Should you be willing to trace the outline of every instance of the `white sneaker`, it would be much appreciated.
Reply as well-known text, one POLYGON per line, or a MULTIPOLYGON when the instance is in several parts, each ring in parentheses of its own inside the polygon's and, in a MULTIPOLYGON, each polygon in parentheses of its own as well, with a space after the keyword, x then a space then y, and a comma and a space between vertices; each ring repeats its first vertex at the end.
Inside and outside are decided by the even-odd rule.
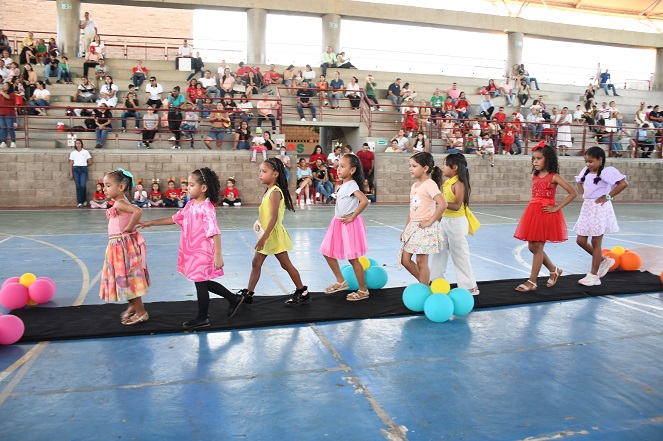
POLYGON ((585 286, 596 286, 601 285, 601 282, 599 276, 588 273, 585 277, 579 280, 578 283, 585 286))
POLYGON ((297 188, 295 191, 295 193, 299 195, 301 192, 301 188, 297 188))
POLYGON ((80 203, 78 203, 77 206, 77 208, 82 208, 83 205, 80 203))
POLYGON ((300 122, 301 120, 302 122, 307 120, 305 118, 301 118, 300 122))
POLYGON ((608 257, 604 257, 600 264, 597 272, 597 276, 600 278, 606 275, 610 268, 614 265, 615 261, 614 259, 608 257))
POLYGON ((225 206, 229 206, 229 204, 225 202, 223 202, 222 205, 225 206))
POLYGON ((84 201, 83 205, 84 207, 88 205, 87 201, 84 201))
POLYGON ((241 202, 236 202, 234 206, 241 206, 241 202))
POLYGON ((173 136, 172 136, 167 140, 170 141, 176 141, 176 138, 173 136))
POLYGON ((383 112, 384 110, 384 108, 383 110, 380 106, 377 110, 383 112))
POLYGON ((371 107, 370 110, 373 111, 376 109, 373 107, 371 107))
POLYGON ((316 118, 312 118, 312 121, 315 122, 318 120, 316 118))
POLYGON ((0 148, 5 149, 3 148, 7 148, 7 144, 5 142, 1 142, 3 143, 0 143, 0 148))
POLYGON ((306 199, 306 205, 311 205, 312 203, 310 199, 306 199))
POLYGON ((12 148, 17 148, 17 146, 15 142, 11 142, 9 147, 12 148))

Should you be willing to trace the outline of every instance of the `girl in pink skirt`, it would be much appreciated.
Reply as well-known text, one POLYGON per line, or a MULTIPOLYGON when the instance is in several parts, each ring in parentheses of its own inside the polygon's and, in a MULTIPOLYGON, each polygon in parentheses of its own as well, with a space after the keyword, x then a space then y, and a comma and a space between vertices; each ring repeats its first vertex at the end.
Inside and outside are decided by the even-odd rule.
POLYGON ((325 290, 327 295, 348 289, 348 283, 344 279, 337 259, 347 259, 353 268, 359 284, 359 289, 345 296, 348 301, 356 301, 368 299, 369 293, 365 280, 363 267, 358 259, 367 252, 367 244, 365 224, 360 214, 368 204, 368 200, 361 190, 364 185, 363 170, 359 158, 353 154, 346 154, 341 157, 337 171, 339 179, 343 182, 336 195, 335 215, 331 222, 320 247, 320 251, 325 257, 336 278, 336 282, 325 290))
POLYGON ((575 178, 584 199, 579 218, 573 230, 577 235, 577 244, 592 256, 592 264, 590 272, 583 278, 579 280, 579 284, 587 286, 601 285, 600 278, 604 276, 615 261, 602 255, 602 240, 604 234, 618 232, 619 228, 611 202, 614 197, 625 189, 628 185, 623 174, 613 167, 605 167, 606 156, 602 147, 590 147, 584 155, 586 166, 575 178), (587 241, 589 236, 593 237, 591 243, 587 241))

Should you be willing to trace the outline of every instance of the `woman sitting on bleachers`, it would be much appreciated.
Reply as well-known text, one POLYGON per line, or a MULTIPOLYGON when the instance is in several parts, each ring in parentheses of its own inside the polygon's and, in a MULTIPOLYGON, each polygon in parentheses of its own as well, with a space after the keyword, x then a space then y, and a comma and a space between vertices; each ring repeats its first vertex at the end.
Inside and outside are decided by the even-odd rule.
POLYGON ((31 64, 25 64, 21 80, 22 83, 26 92, 26 97, 31 97, 34 93, 37 88, 38 77, 31 64))
POLYGON ((105 104, 109 107, 116 107, 118 100, 117 94, 119 90, 118 86, 113 83, 113 78, 108 74, 104 79, 104 84, 100 87, 99 92, 101 97, 98 101, 98 104, 105 104))
POLYGON ((37 107, 35 110, 38 115, 47 115, 45 108, 50 107, 50 92, 46 88, 46 84, 42 81, 37 81, 36 89, 33 94, 29 103, 30 106, 37 107))

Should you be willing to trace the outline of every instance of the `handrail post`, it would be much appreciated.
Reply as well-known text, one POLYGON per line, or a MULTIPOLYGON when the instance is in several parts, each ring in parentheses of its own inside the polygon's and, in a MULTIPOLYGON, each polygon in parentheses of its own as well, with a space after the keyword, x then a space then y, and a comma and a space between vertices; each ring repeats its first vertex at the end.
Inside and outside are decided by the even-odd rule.
POLYGON ((585 125, 583 125, 583 133, 581 145, 581 154, 584 156, 586 140, 587 135, 586 130, 587 132, 587 126, 585 125))

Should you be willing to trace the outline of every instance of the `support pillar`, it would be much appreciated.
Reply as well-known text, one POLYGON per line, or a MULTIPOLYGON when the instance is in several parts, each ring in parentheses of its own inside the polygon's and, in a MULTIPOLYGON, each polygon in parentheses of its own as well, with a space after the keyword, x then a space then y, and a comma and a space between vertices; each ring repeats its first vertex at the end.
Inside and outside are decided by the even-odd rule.
POLYGON ((79 51, 80 38, 81 4, 81 0, 56 0, 56 15, 57 37, 56 39, 61 55, 65 55, 71 58, 76 57, 79 51))
POLYGON ((248 9, 247 14, 247 64, 252 65, 260 64, 262 65, 266 64, 266 27, 267 11, 264 9, 248 9))
POLYGON ((656 54, 655 69, 652 80, 652 84, 651 86, 653 90, 657 90, 659 91, 663 90, 663 48, 656 48, 656 54))
POLYGON ((505 70, 505 75, 509 73, 514 64, 521 64, 522 60, 523 44, 524 34, 519 32, 508 32, 507 37, 508 44, 507 51, 507 56, 505 70))
POLYGON ((337 54, 340 49, 341 51, 340 44, 341 20, 341 16, 336 14, 326 14, 321 17, 322 29, 322 48, 321 53, 326 51, 327 46, 331 46, 334 53, 337 54))

